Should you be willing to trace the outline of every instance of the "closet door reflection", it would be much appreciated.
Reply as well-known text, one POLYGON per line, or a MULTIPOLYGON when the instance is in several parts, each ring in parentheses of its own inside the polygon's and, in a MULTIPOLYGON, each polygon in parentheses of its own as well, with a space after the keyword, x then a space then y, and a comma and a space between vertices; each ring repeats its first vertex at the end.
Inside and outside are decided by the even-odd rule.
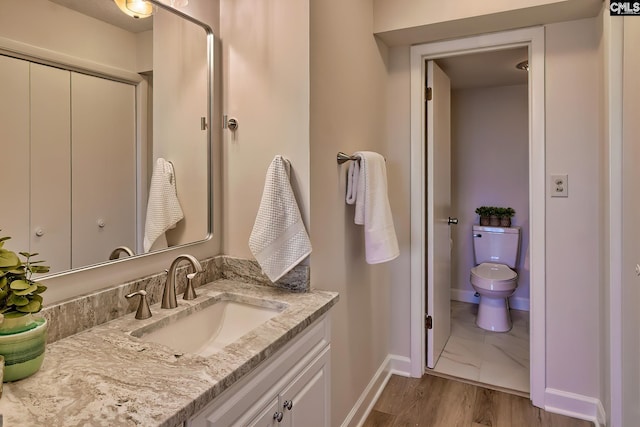
POLYGON ((132 85, 76 73, 72 73, 72 208, 73 218, 72 241, 72 269, 107 261, 112 250, 119 246, 126 246, 137 252, 136 247, 136 166, 135 125, 135 89, 132 85))
POLYGON ((29 62, 0 55, 0 152, 2 153, 3 201, 10 202, 14 207, 4 206, 0 220, 0 236, 9 236, 13 238, 5 243, 6 247, 14 251, 22 251, 29 250, 29 217, 28 213, 30 184, 28 176, 30 147, 29 142, 29 62), (14 179, 21 176, 23 179, 14 179), (19 208, 26 205, 25 209, 19 208))
POLYGON ((71 230, 71 194, 70 190, 71 180, 71 147, 70 118, 71 110, 70 87, 70 72, 52 67, 31 63, 30 70, 31 94, 30 98, 31 110, 31 151, 30 155, 31 201, 30 217, 31 226, 29 251, 41 254, 38 258, 46 260, 52 271, 60 271, 67 270, 71 263, 71 242, 69 238, 71 230))

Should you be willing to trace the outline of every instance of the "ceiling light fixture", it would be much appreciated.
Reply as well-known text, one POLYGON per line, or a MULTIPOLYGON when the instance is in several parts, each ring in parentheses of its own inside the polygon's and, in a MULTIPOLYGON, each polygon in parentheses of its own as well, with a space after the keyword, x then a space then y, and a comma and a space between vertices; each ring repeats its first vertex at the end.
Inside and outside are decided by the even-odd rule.
POLYGON ((517 64, 516 67, 518 69, 526 71, 529 71, 529 64, 528 59, 517 64))
POLYGON ((144 0, 114 0, 114 1, 121 11, 130 16, 136 19, 146 18, 152 15, 152 4, 147 2, 144 0))

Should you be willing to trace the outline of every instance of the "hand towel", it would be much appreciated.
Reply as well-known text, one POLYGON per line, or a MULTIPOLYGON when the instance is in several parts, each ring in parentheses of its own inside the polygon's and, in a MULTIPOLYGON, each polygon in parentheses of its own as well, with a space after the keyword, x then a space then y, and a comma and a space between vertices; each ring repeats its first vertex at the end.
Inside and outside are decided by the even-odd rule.
POLYGON ((368 264, 377 264, 392 260, 399 256, 399 249, 387 192, 387 178, 385 160, 383 156, 374 152, 364 151, 353 153, 358 160, 352 162, 349 167, 347 181, 347 192, 346 203, 355 205, 354 223, 364 226, 365 248, 365 259, 368 264))
POLYGON ((159 238, 164 237, 164 233, 175 226, 184 216, 177 195, 175 172, 171 163, 162 158, 158 158, 154 169, 152 175, 147 208, 145 226, 145 232, 143 244, 144 252, 148 252, 152 246, 159 238))
POLYGON ((310 240, 302 220, 297 202, 290 184, 290 162, 277 154, 270 165, 267 172, 261 201, 249 242, 250 249, 263 271, 269 278, 273 282, 277 281, 310 254, 312 250, 310 240))

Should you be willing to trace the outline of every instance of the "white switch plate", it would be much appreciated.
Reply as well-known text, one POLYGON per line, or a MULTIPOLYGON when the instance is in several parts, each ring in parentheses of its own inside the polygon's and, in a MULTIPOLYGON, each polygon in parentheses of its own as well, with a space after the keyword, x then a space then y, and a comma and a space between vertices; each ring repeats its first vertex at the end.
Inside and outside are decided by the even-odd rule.
POLYGON ((550 182, 551 197, 568 197, 568 174, 552 174, 550 182))

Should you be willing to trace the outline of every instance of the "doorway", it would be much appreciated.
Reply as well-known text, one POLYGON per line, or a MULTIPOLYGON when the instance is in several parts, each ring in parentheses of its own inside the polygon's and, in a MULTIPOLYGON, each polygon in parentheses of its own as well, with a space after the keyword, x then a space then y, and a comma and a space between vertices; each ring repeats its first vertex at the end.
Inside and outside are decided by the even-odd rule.
MULTIPOLYGON (((529 211, 529 228, 533 237, 529 245, 530 281, 535 284, 530 290, 530 396, 535 406, 543 406, 545 384, 544 297, 544 217, 545 207, 544 118, 544 33, 542 28, 531 28, 411 47, 411 179, 412 183, 411 204, 412 219, 411 292, 412 296, 411 317, 412 330, 411 339, 411 364, 413 376, 421 376, 425 371, 427 355, 425 343, 433 341, 431 334, 441 334, 438 328, 439 320, 432 316, 432 328, 427 330, 423 326, 433 307, 427 307, 426 301, 440 301, 447 298, 432 294, 438 291, 428 267, 428 259, 437 250, 451 250, 441 246, 435 250, 428 231, 436 224, 447 223, 447 217, 440 218, 429 199, 434 178, 428 179, 428 154, 433 148, 426 135, 424 82, 427 75, 427 61, 475 53, 496 51, 523 47, 527 49, 530 68, 528 79, 529 92, 528 107, 529 122, 528 133, 529 171, 528 175, 529 211)), ((451 316, 448 308, 441 311, 440 316, 451 316)))

